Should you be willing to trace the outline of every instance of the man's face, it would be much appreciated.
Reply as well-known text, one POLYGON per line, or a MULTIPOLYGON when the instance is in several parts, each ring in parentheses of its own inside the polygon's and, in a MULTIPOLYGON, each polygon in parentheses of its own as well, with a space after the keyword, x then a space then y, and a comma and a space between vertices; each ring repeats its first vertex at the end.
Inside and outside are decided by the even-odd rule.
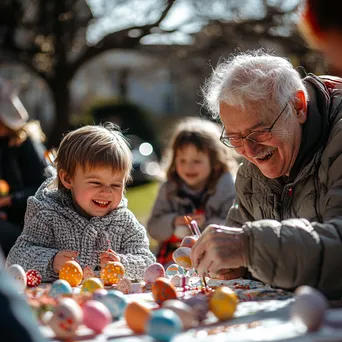
POLYGON ((90 216, 104 216, 108 214, 118 206, 122 198, 124 189, 124 175, 113 171, 111 167, 100 167, 88 169, 77 167, 74 176, 69 180, 67 184, 62 183, 71 191, 74 202, 78 210, 79 211, 90 216))
MULTIPOLYGON (((272 179, 280 177, 285 175, 289 175, 291 169, 296 159, 300 146, 302 134, 301 124, 291 103, 289 103, 284 112, 276 122, 272 130, 272 137, 269 141, 262 143, 256 143, 247 139, 243 141, 243 146, 235 148, 236 152, 252 163, 256 165, 265 176, 272 179)), ((235 135, 241 137, 245 137, 252 132, 268 129, 271 126, 281 111, 280 107, 267 105, 267 109, 259 103, 249 103, 243 108, 235 106, 230 106, 223 102, 220 103, 220 115, 227 135, 235 135)))

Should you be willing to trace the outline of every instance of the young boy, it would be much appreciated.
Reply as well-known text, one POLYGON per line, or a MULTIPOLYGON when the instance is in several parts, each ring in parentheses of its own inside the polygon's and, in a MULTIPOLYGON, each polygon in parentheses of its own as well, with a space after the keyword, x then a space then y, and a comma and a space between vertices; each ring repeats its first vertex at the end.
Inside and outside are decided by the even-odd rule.
POLYGON ((132 155, 123 136, 114 125, 108 124, 104 126, 85 126, 67 134, 61 142, 56 159, 57 177, 48 179, 28 201, 23 232, 10 252, 7 259, 7 265, 20 264, 25 270, 34 269, 40 272, 45 282, 54 281, 58 276, 60 268, 66 261, 76 259, 82 267, 91 270, 110 261, 119 261, 125 266, 125 275, 133 280, 142 280, 145 269, 156 260, 149 249, 149 243, 146 231, 127 207, 127 201, 123 194, 126 182, 130 179, 132 164, 132 155))

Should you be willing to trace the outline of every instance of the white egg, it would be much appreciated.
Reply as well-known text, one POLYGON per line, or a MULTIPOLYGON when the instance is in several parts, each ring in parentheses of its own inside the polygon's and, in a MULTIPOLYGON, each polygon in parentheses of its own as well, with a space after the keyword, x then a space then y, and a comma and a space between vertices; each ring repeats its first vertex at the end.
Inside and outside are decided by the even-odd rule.
POLYGON ((81 308, 73 299, 69 298, 63 298, 54 310, 53 315, 48 324, 55 333, 57 338, 63 338, 61 339, 69 338, 73 337, 78 327, 83 321, 83 312, 81 308))
POLYGON ((27 281, 26 276, 25 269, 24 271, 23 267, 17 264, 13 264, 8 268, 8 272, 11 278, 15 279, 15 283, 19 291, 21 291, 25 289, 27 281))
POLYGON ((297 296, 293 304, 291 314, 291 319, 298 328, 298 329, 306 331, 315 331, 319 329, 324 319, 325 313, 328 306, 327 299, 318 291, 308 286, 302 286, 295 291, 297 296))

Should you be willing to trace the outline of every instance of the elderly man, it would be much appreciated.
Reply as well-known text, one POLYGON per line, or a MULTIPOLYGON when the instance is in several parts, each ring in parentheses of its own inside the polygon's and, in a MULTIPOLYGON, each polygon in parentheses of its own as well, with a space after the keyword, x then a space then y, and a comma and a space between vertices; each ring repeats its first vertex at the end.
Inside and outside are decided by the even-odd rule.
POLYGON ((223 126, 221 141, 229 148, 234 148, 244 159, 236 177, 237 200, 229 212, 226 226, 209 226, 193 248, 191 256, 194 265, 200 274, 221 275, 231 269, 247 267, 254 278, 278 287, 293 289, 302 284, 314 286, 331 298, 341 298, 342 291, 342 92, 339 88, 339 79, 324 79, 310 74, 303 81, 294 68, 286 59, 259 52, 236 56, 218 66, 204 88, 206 104, 214 116, 220 115, 223 126))

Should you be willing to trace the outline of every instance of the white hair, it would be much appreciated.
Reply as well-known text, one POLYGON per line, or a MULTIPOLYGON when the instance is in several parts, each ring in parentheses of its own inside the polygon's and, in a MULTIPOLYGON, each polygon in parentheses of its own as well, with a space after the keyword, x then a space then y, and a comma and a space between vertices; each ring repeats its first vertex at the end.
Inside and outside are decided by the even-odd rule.
POLYGON ((244 53, 240 53, 220 62, 202 88, 202 92, 204 96, 204 104, 211 113, 214 118, 219 117, 219 106, 221 101, 231 106, 239 106, 244 108, 246 103, 251 102, 270 102, 282 106, 289 100, 294 99, 296 91, 302 90, 307 100, 308 94, 299 74, 287 59, 269 54, 263 50, 257 50, 244 53))

